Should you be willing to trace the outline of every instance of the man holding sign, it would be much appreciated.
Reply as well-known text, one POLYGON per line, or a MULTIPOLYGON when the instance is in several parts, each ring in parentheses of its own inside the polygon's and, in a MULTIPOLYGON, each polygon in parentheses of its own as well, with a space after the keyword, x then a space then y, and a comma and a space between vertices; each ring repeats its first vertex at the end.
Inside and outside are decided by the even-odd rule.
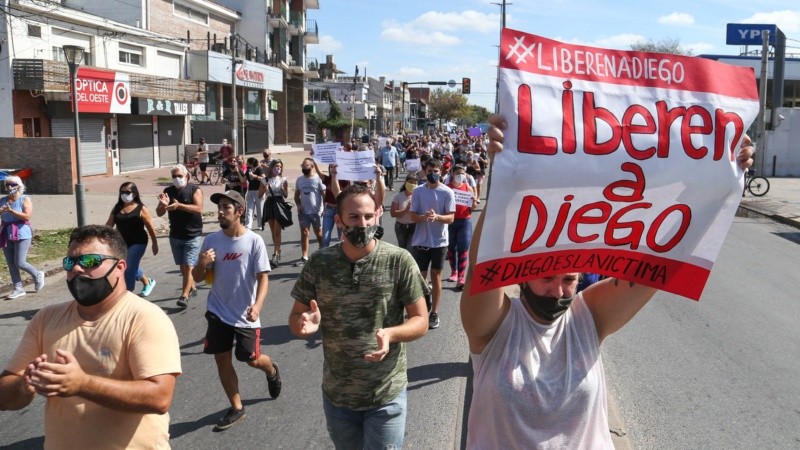
POLYGON ((491 119, 489 157, 509 146, 495 158, 493 171, 503 170, 497 179, 478 224, 470 253, 470 275, 461 303, 462 320, 472 355, 475 376, 467 448, 613 448, 607 424, 605 379, 599 348, 604 339, 624 326, 660 289, 698 298, 731 220, 741 192, 742 169, 752 165, 752 150, 743 132, 755 116, 755 81, 751 71, 690 57, 605 50, 566 44, 504 28, 501 49, 501 111, 507 111, 508 123, 496 116, 491 119), (611 277, 575 294, 580 271, 600 272, 611 277), (511 299, 503 292, 504 285, 520 284, 520 299, 511 299), (482 236, 484 219, 493 232, 482 236))

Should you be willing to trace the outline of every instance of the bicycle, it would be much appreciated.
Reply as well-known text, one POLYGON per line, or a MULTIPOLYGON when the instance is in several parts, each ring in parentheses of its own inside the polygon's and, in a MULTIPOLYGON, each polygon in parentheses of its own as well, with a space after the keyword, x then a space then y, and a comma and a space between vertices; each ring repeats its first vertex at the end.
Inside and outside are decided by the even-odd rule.
MULTIPOLYGON (((209 162, 206 168, 206 173, 208 177, 209 184, 218 185, 222 179, 222 171, 220 163, 215 158, 213 162, 209 162)), ((195 157, 192 162, 187 162, 186 166, 189 172, 190 177, 200 185, 200 171, 198 159, 195 157)))
POLYGON ((744 197, 747 190, 754 196, 759 197, 766 195, 770 188, 769 180, 763 176, 755 176, 756 170, 754 169, 748 169, 745 173, 745 179, 744 188, 742 196, 744 197))

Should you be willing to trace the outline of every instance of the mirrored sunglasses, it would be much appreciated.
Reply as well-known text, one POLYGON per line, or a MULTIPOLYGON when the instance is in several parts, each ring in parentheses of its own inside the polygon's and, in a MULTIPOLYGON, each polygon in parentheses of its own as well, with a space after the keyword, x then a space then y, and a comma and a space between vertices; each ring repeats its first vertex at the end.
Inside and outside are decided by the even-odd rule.
POLYGON ((111 259, 117 261, 120 259, 113 256, 97 254, 83 254, 85 255, 72 256, 68 256, 63 259, 62 263, 64 270, 69 271, 73 269, 76 264, 85 269, 92 269, 101 265, 104 260, 111 259))

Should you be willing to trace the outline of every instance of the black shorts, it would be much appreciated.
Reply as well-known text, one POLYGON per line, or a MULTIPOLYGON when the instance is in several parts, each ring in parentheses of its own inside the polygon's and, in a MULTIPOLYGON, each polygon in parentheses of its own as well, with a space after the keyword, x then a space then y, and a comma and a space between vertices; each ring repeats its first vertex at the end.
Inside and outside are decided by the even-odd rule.
POLYGON ((255 360, 259 358, 261 354, 260 349, 260 328, 250 328, 236 327, 226 324, 216 315, 207 310, 205 316, 208 322, 208 326, 206 336, 204 342, 204 353, 209 354, 217 354, 230 351, 234 344, 234 338, 236 345, 234 354, 237 360, 246 362, 255 360))
POLYGON ((205 162, 200 162, 199 165, 201 171, 204 172, 205 172, 209 163, 205 162))
POLYGON ((427 272, 429 265, 431 270, 442 270, 448 248, 446 247, 430 248, 426 247, 414 246, 411 253, 418 265, 421 272, 427 272))

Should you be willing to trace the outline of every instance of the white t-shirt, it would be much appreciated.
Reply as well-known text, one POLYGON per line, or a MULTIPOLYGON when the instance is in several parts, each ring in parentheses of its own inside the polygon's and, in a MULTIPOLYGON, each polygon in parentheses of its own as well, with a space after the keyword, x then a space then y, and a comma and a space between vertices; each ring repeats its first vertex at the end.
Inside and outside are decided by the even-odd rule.
POLYGON ((237 327, 246 328, 261 328, 260 319, 253 322, 247 320, 247 308, 255 303, 257 287, 257 275, 262 272, 269 272, 271 268, 268 260, 267 249, 261 236, 249 230, 243 235, 233 238, 227 236, 220 230, 207 236, 202 244, 201 253, 211 248, 215 249, 215 260, 214 264, 215 276, 207 301, 207 309, 218 316, 226 324, 237 327))
POLYGON ((286 181, 286 178, 282 176, 274 176, 262 181, 267 187, 266 193, 267 197, 271 197, 274 192, 274 197, 279 197, 283 196, 283 185, 286 181))
POLYGON ((532 319, 519 299, 512 299, 509 312, 488 345, 481 354, 471 354, 474 372, 473 395, 468 422, 467 449, 614 449, 608 426, 606 387, 598 337, 591 313, 584 302, 582 294, 578 294, 568 311, 553 323, 548 325, 539 324, 532 319))

